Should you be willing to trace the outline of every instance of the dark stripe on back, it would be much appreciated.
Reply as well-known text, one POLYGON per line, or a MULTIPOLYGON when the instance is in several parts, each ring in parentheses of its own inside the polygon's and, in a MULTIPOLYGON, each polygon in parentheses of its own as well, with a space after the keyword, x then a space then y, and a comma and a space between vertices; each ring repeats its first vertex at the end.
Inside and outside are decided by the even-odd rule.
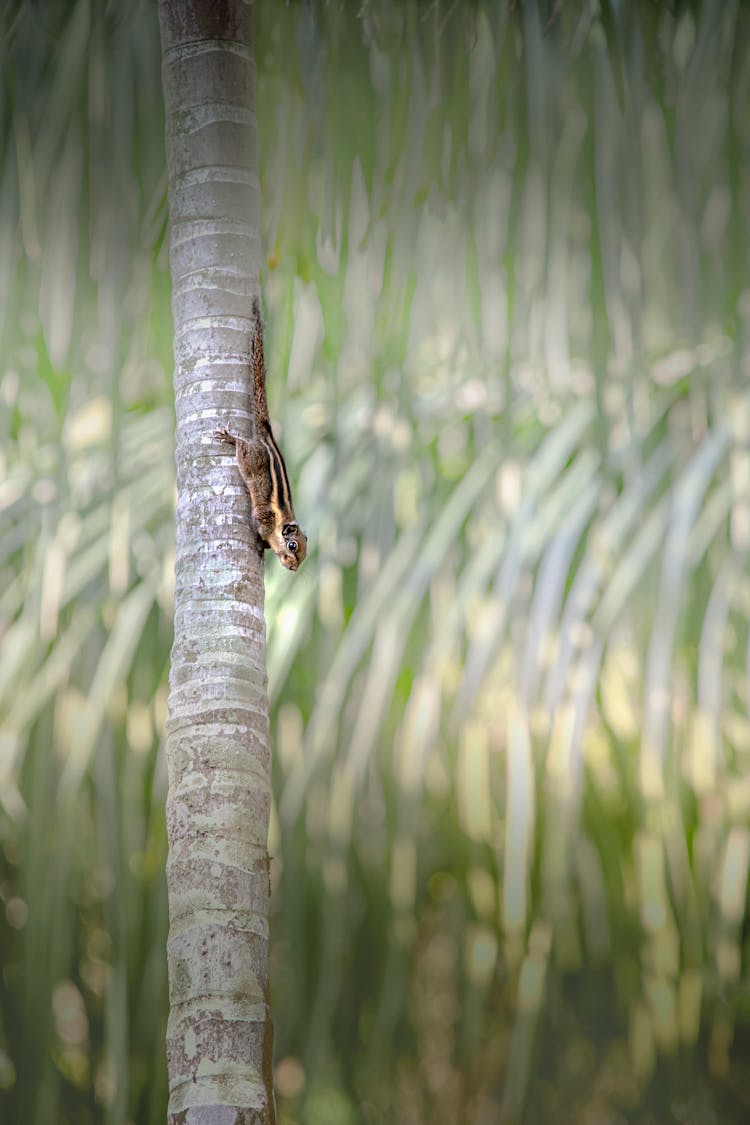
POLYGON ((276 506, 286 514, 292 511, 290 487, 283 458, 273 438, 269 433, 268 440, 263 442, 264 447, 273 463, 272 479, 274 480, 276 506))
POLYGON ((274 445, 278 453, 284 485, 287 498, 289 511, 292 512, 292 508, 291 489, 287 473, 284 459, 280 451, 274 441, 274 445))
POLYGON ((278 484, 271 451, 268 445, 264 442, 261 442, 266 460, 267 469, 272 488, 271 500, 271 504, 275 511, 278 506, 278 484))

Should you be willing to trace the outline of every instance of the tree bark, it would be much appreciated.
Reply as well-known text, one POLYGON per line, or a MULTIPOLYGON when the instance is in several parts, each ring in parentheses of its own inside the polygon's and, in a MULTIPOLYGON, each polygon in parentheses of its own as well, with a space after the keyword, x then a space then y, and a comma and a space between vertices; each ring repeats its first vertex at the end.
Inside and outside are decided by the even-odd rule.
POLYGON ((268 994, 268 821, 271 801, 262 562, 256 551, 247 498, 233 462, 212 437, 216 424, 229 422, 241 432, 252 433, 253 411, 249 365, 252 295, 257 292, 260 263, 259 196, 251 6, 242 0, 160 0, 169 192, 174 328, 177 486, 174 642, 172 652, 166 742, 169 784, 167 797, 170 1009, 167 1042, 170 1093, 169 1120, 172 1125, 267 1125, 275 1120, 272 1087, 272 1034, 268 994))

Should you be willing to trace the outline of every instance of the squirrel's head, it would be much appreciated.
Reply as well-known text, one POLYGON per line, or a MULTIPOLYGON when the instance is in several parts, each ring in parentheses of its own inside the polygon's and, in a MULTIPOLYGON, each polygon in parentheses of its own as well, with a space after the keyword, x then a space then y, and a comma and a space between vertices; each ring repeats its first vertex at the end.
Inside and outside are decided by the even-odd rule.
POLYGON ((277 552, 278 557, 283 566, 290 570, 295 571, 306 557, 307 549, 307 538, 304 532, 295 521, 284 525, 281 530, 281 548, 277 552))

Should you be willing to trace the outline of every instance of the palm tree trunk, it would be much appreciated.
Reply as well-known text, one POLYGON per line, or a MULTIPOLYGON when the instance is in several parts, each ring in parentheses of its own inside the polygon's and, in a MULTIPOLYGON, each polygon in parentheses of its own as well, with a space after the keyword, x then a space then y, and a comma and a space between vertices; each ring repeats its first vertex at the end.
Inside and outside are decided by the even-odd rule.
POLYGON ((167 1040, 170 1093, 169 1120, 172 1125, 200 1121, 201 1125, 267 1125, 275 1120, 272 1090, 272 1035, 268 994, 268 873, 267 832, 271 798, 266 685, 262 563, 254 549, 247 500, 232 463, 213 441, 213 427, 226 419, 251 432, 252 398, 248 365, 252 296, 258 289, 260 246, 254 70, 250 6, 242 0, 160 0, 171 232, 175 369, 177 491, 174 635, 166 739, 169 785, 167 798, 170 1010, 167 1040))

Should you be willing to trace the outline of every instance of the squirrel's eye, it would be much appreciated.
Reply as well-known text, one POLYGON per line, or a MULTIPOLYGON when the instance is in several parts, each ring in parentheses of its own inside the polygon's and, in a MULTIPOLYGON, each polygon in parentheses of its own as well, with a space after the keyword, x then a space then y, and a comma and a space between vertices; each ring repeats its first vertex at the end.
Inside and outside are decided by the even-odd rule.
POLYGON ((296 554, 298 549, 298 543, 292 539, 287 542, 287 547, 290 553, 296 554))

